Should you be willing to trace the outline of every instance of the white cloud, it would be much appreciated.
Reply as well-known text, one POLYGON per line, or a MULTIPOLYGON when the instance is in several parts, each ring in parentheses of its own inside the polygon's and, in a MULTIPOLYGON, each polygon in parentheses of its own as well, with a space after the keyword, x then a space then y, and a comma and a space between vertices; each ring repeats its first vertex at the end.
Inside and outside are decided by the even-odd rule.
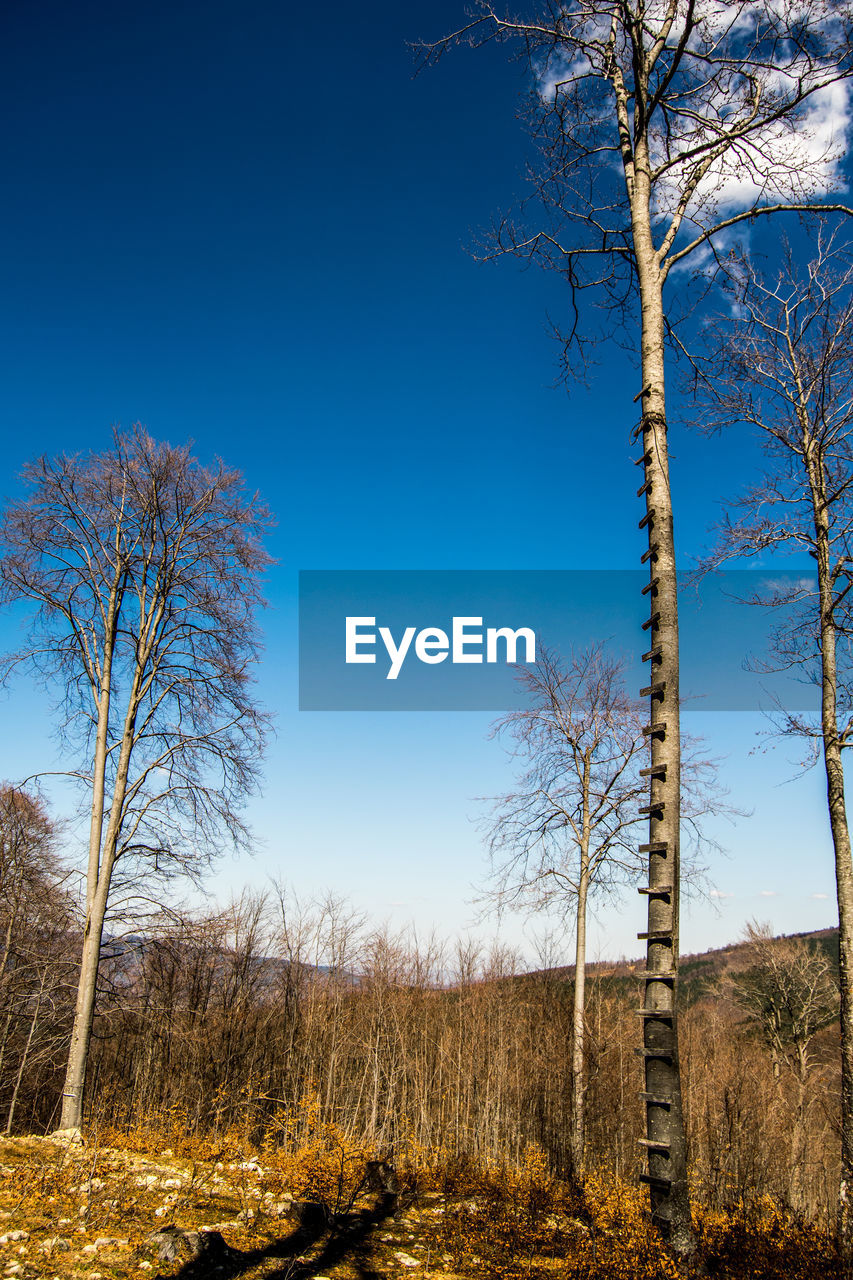
MULTIPOLYGON (((818 31, 814 12, 789 0, 705 0, 697 6, 699 19, 673 86, 681 101, 651 143, 656 164, 668 155, 675 165, 657 184, 655 199, 658 212, 665 217, 676 209, 685 177, 696 160, 695 148, 739 125, 750 125, 758 91, 759 113, 766 121, 749 130, 712 165, 692 198, 685 228, 706 226, 757 203, 819 201, 832 192, 847 190, 841 167, 851 120, 851 89, 847 80, 824 84, 835 73, 834 49, 842 42, 840 29, 827 12, 818 31), (799 22, 817 42, 826 37, 827 57, 810 59, 798 53, 794 41, 782 37, 799 22), (750 77, 738 72, 738 63, 753 41, 767 41, 768 20, 778 19, 778 36, 772 56, 761 49, 750 62, 750 77), (776 110, 786 99, 793 104, 790 112, 776 110), (709 79, 709 56, 718 66, 709 79)), ((579 145, 587 144, 603 128, 615 142, 612 100, 600 67, 600 52, 607 41, 609 24, 596 7, 580 7, 569 26, 572 39, 542 56, 533 67, 542 102, 552 102, 570 81, 583 99, 582 115, 576 120, 570 111, 573 129, 580 128, 579 145), (598 47, 594 66, 585 50, 598 47)), ((665 0, 651 0, 644 13, 650 29, 664 20, 665 0)), ((677 41, 687 13, 684 3, 670 33, 670 45, 677 41)))
POLYGON ((778 896, 777 891, 771 890, 763 890, 759 892, 759 896, 766 898, 770 898, 778 896))
POLYGON ((811 895, 812 899, 817 900, 828 900, 829 895, 825 893, 816 892, 811 895))
POLYGON ((734 897, 734 894, 717 889, 711 888, 709 897, 716 899, 729 899, 734 897))

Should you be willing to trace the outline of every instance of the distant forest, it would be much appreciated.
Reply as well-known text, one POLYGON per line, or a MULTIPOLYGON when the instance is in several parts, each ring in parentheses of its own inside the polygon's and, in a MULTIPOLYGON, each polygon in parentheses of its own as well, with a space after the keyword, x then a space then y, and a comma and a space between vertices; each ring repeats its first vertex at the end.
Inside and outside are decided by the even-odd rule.
MULTIPOLYGON (((424 944, 374 931, 337 899, 299 912, 285 895, 245 895, 222 911, 164 920, 145 934, 107 940, 100 971, 86 1116, 86 1131, 160 1129, 165 1135, 210 1136, 295 1147, 308 1143, 318 1124, 333 1124, 354 1141, 398 1159, 428 1150, 450 1159, 521 1162, 529 1143, 539 1144, 556 1170, 569 1171, 569 1066, 567 1052, 572 1006, 573 970, 560 967, 525 973, 508 950, 424 944)), ((778 939, 755 927, 744 944, 683 959, 681 1024, 687 1123, 696 1193, 713 1208, 765 1197, 827 1225, 832 1219, 839 1154, 837 932, 778 939)), ((57 1123, 74 1004, 79 946, 65 889, 43 871, 3 896, 2 1037, 0 1044, 0 1118, 7 1131, 47 1131, 57 1123)), ((636 1054, 639 962, 591 965, 588 974, 586 1060, 587 1160, 633 1181, 641 1170, 643 1060, 636 1054)))

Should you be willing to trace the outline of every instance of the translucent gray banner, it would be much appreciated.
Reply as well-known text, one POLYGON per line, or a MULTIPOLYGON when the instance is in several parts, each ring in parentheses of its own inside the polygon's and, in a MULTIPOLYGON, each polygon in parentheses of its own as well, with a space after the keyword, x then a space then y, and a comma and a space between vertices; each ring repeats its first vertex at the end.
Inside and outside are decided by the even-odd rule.
MULTIPOLYGON (((319 571, 300 572, 299 601, 300 710, 469 710, 504 711, 519 703, 521 695, 515 664, 534 663, 542 645, 566 655, 603 642, 614 657, 625 660, 628 689, 647 683, 639 655, 649 645, 642 624, 649 612, 648 599, 641 594, 649 575, 642 571, 319 571)), ((681 688, 686 709, 813 711, 819 704, 815 679, 815 577, 809 571, 743 571, 720 572, 698 580, 685 576, 680 586, 681 688)))

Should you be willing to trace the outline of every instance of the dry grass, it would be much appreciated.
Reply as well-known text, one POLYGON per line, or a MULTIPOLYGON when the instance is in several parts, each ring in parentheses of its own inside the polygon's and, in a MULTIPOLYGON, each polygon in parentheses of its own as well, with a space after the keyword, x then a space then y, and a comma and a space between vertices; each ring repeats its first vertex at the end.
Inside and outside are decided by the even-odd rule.
MULTIPOLYGON (((411 1150, 402 1159, 400 1199, 394 1203, 364 1185, 365 1166, 372 1153, 352 1144, 332 1126, 317 1127, 311 1142, 294 1150, 287 1145, 286 1121, 276 1140, 255 1151, 235 1133, 218 1140, 187 1140, 174 1133, 102 1134, 81 1147, 42 1138, 0 1139, 0 1272, 6 1277, 89 1280, 158 1275, 279 1280, 364 1280, 408 1274, 446 1280, 450 1277, 487 1276, 539 1280, 675 1280, 677 1272, 647 1220, 643 1194, 611 1177, 592 1175, 581 1192, 551 1177, 543 1153, 531 1147, 521 1169, 488 1168, 442 1153, 411 1150), (187 1230, 214 1229, 221 1233, 230 1249, 216 1260, 163 1262, 145 1237, 170 1223, 187 1230), (323 1204, 324 1216, 299 1223, 293 1201, 323 1204)), ((823 1234, 762 1202, 747 1213, 696 1213, 706 1273, 739 1280, 828 1280, 840 1274, 831 1241, 823 1234)))

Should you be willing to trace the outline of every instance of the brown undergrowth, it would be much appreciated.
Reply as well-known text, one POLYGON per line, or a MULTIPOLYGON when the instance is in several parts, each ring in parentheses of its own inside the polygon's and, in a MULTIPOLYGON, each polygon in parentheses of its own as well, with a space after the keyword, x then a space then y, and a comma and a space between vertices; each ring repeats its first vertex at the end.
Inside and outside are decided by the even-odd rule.
MULTIPOLYGON (((543 1151, 530 1146, 520 1167, 487 1166, 444 1151, 424 1151, 411 1144, 397 1154, 398 1179, 392 1191, 366 1176, 368 1161, 382 1155, 351 1142, 337 1127, 317 1123, 298 1147, 289 1142, 289 1117, 282 1116, 261 1144, 254 1146, 238 1131, 203 1139, 182 1137, 177 1116, 170 1127, 90 1133, 82 1147, 44 1138, 0 1139, 0 1275, 11 1280, 108 1280, 124 1276, 270 1280, 371 1280, 407 1274, 435 1278, 492 1276, 514 1280, 675 1280, 678 1273, 648 1219, 643 1192, 603 1172, 591 1174, 580 1189, 552 1176, 543 1151), (171 1223, 184 1230, 219 1230, 229 1249, 214 1263, 161 1260, 145 1238, 171 1223), (316 1212, 310 1225, 301 1215, 305 1201, 316 1212)), ((830 1280, 841 1273, 828 1235, 763 1201, 728 1212, 695 1210, 703 1273, 738 1280, 830 1280)), ((299 1133, 306 1134, 305 1115, 299 1116, 299 1133)))

